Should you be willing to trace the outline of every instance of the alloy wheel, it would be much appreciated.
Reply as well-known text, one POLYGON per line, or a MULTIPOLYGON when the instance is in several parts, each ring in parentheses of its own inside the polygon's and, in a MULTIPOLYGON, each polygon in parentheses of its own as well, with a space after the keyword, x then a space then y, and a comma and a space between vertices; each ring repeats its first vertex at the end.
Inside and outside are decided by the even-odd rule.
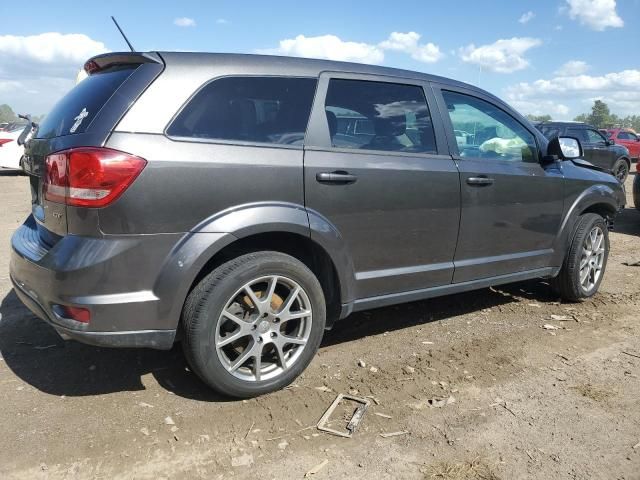
POLYGON ((222 364, 229 373, 244 381, 257 382, 273 379, 290 369, 299 359, 309 339, 312 323, 312 307, 308 295, 298 283, 284 276, 272 275, 257 278, 245 284, 226 303, 217 323, 215 335, 215 345, 217 354, 222 364))
POLYGON ((586 292, 590 292, 597 284, 602 273, 605 255, 605 249, 606 245, 604 232, 600 226, 596 226, 589 232, 584 241, 583 245, 579 271, 580 283, 586 292))

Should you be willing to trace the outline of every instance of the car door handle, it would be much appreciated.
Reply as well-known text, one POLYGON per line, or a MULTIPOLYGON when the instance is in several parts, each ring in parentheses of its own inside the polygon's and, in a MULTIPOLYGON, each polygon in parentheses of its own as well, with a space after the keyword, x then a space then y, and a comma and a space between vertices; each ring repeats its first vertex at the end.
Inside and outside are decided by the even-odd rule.
POLYGON ((478 186, 486 186, 494 184, 494 180, 495 179, 484 176, 480 176, 476 177, 468 177, 466 181, 467 185, 478 186))
POLYGON ((332 172, 321 172, 316 174, 316 180, 321 183, 340 184, 350 184, 356 182, 357 177, 344 171, 336 171, 332 172))

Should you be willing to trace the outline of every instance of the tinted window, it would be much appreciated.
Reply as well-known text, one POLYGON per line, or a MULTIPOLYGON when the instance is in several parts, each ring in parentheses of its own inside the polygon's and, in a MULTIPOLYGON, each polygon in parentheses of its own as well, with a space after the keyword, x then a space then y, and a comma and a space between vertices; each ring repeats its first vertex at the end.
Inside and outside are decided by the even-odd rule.
POLYGON ((213 81, 200 90, 180 113, 166 132, 171 136, 267 143, 302 146, 316 86, 316 79, 273 77, 229 77, 213 81))
POLYGON ((84 132, 101 109, 114 93, 134 71, 137 66, 114 68, 95 73, 84 79, 62 98, 46 116, 40 125, 36 134, 36 138, 49 138, 84 132))
POLYGON ((589 143, 589 138, 587 134, 587 130, 583 128, 569 128, 567 131, 567 136, 577 138, 581 142, 585 143, 589 143))
POLYGON ((535 137, 515 119, 505 112, 490 103, 471 96, 452 92, 442 91, 443 95, 453 127, 459 152, 462 157, 476 157, 502 160, 517 161, 537 162, 538 158, 535 137))
POLYGON ((633 141, 637 140, 637 136, 630 132, 619 132, 618 135, 618 139, 625 140, 633 140, 633 141))
POLYGON ((599 131, 589 129, 587 132, 588 141, 591 143, 603 143, 606 141, 605 139, 599 131))
POLYGON ((430 114, 422 88, 417 86, 368 81, 331 79, 325 103, 325 107, 332 145, 336 147, 356 149, 407 152, 436 152, 434 133, 430 114))
POLYGON ((560 136, 560 131, 559 127, 549 126, 540 125, 537 127, 544 136, 548 139, 552 139, 552 138, 560 136))

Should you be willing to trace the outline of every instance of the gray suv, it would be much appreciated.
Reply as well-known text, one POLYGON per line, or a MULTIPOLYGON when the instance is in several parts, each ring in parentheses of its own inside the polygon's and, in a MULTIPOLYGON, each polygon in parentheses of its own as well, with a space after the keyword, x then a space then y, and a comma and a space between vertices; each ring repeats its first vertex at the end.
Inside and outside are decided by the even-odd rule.
POLYGON ((570 138, 548 140, 526 120, 499 99, 475 87, 444 78, 413 72, 365 65, 266 56, 188 53, 113 53, 92 58, 84 65, 88 75, 51 110, 25 148, 24 167, 32 187, 32 213, 12 237, 11 280, 22 302, 65 337, 100 346, 168 348, 179 338, 191 367, 210 387, 233 397, 250 397, 282 388, 303 371, 316 353, 325 330, 352 312, 534 278, 549 278, 562 297, 575 302, 595 294, 602 280, 609 250, 608 229, 625 200, 622 188, 614 177, 581 160, 580 142, 570 138))

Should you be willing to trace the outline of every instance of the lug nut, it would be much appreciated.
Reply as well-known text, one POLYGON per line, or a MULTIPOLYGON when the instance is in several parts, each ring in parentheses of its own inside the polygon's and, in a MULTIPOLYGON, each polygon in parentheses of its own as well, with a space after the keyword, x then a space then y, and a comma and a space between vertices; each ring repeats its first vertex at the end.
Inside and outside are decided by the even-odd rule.
POLYGON ((271 332, 271 338, 276 338, 277 334, 276 332, 271 332))

